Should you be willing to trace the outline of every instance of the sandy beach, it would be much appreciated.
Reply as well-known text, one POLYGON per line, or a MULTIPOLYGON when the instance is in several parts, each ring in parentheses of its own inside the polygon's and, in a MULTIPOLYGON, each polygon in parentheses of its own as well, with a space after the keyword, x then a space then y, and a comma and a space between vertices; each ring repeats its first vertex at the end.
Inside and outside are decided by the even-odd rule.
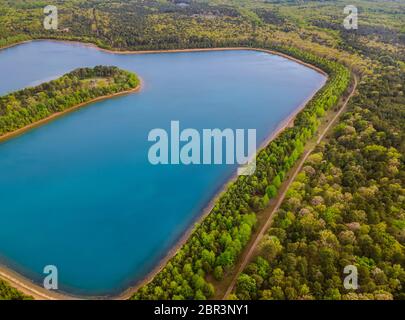
MULTIPOLYGON (((195 229, 196 224, 201 223, 210 212, 223 193, 227 190, 228 186, 236 180, 238 176, 236 172, 234 176, 223 185, 194 222, 186 231, 167 254, 148 274, 144 279, 124 291, 120 294, 115 296, 87 297, 82 297, 88 299, 115 299, 120 300, 130 298, 138 289, 151 281, 155 275, 163 269, 167 263, 187 241, 195 229)), ((222 51, 248 50, 267 53, 283 57, 308 67, 318 72, 327 77, 325 84, 329 76, 326 72, 319 68, 282 53, 266 49, 238 47, 220 48, 184 49, 173 50, 139 51, 116 51, 100 48, 91 43, 83 43, 76 41, 57 40, 51 39, 42 39, 40 40, 32 40, 21 42, 24 43, 34 41, 52 41, 59 42, 76 43, 80 45, 92 47, 99 50, 113 54, 146 54, 169 53, 191 52, 222 51)), ((81 297, 55 292, 50 292, 42 288, 23 276, 7 268, 0 266, 0 277, 5 279, 13 286, 25 293, 33 296, 38 299, 81 299, 81 297)), ((91 103, 140 90, 141 85, 136 88, 131 90, 107 96, 100 97, 68 109, 66 111, 56 114, 13 132, 0 137, 1 142, 21 134, 35 127, 42 125, 54 119, 91 103)), ((269 137, 263 141, 258 149, 257 154, 288 127, 292 126, 298 113, 303 110, 319 89, 312 93, 310 97, 301 103, 292 114, 279 125, 275 131, 273 131, 269 137)), ((0 49, 0 50, 20 44, 18 43, 0 49)))

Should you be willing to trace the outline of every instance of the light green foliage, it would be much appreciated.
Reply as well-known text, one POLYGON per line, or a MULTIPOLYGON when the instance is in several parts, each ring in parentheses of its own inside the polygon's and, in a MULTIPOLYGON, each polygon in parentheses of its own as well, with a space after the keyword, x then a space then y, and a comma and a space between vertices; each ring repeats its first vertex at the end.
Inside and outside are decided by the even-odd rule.
POLYGON ((332 139, 325 145, 320 146, 308 159, 303 169, 305 176, 298 176, 289 191, 268 232, 261 245, 259 258, 251 263, 240 277, 235 294, 240 299, 404 299, 405 267, 405 176, 403 152, 398 152, 403 146, 405 121, 404 110, 398 107, 405 104, 404 96, 395 94, 399 83, 405 83, 405 74, 386 67, 375 70, 381 75, 380 80, 388 82, 384 92, 373 76, 365 77, 348 111, 334 131, 332 139), (343 288, 343 268, 351 263, 358 267, 360 288, 354 292, 343 288), (373 99, 373 91, 377 86, 386 98, 390 97, 390 104, 373 99), (258 271, 263 259, 268 262, 269 267, 265 273, 258 271), (280 246, 276 248, 273 239, 280 239, 280 246))

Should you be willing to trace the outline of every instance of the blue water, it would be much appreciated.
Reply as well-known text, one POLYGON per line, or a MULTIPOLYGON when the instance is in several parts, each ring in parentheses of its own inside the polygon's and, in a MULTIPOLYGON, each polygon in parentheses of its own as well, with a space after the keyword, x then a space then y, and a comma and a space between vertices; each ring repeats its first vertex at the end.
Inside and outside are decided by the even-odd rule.
POLYGON ((281 57, 260 52, 238 51, 121 55, 106 53, 86 46, 48 41, 36 41, 0 51, 0 94, 53 79, 78 67, 100 65, 114 65, 138 73, 145 83, 141 92, 96 103, 74 112, 0 145, 0 261, 40 284, 44 278, 43 269, 46 264, 58 266, 60 290, 81 295, 104 295, 115 294, 142 279, 158 262, 197 218, 210 200, 236 170, 236 166, 216 165, 187 166, 183 165, 153 166, 148 161, 147 154, 151 143, 147 141, 148 132, 155 128, 169 129, 171 120, 179 120, 182 128, 256 128, 258 145, 307 98, 324 84, 325 77, 311 69, 281 57))

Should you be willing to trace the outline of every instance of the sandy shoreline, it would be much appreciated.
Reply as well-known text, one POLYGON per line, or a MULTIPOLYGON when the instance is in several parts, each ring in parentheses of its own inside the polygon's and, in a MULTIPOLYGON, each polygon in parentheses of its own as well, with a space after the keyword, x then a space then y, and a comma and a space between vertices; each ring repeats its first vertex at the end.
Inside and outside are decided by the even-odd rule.
MULTIPOLYGON (((310 97, 300 104, 294 112, 277 127, 275 131, 271 133, 269 137, 263 141, 257 151, 257 154, 281 133, 285 129, 293 124, 298 113, 304 109, 307 104, 314 96, 326 83, 329 75, 324 71, 317 67, 280 52, 266 49, 240 47, 218 48, 184 49, 167 50, 125 51, 116 51, 100 48, 92 43, 84 43, 77 41, 60 40, 50 39, 41 39, 39 40, 29 40, 7 46, 0 49, 1 50, 13 47, 20 44, 35 41, 50 41, 72 43, 76 43, 83 46, 88 46, 107 53, 116 54, 146 54, 169 53, 194 52, 247 50, 267 53, 283 57, 312 69, 327 77, 325 82, 319 89, 314 91, 310 97)), ((193 232, 196 225, 202 222, 211 211, 215 204, 231 183, 232 183, 238 178, 237 172, 227 181, 223 185, 207 205, 199 216, 195 220, 168 252, 152 270, 139 282, 125 290, 120 294, 115 296, 83 297, 85 299, 116 299, 118 300, 130 298, 138 289, 151 281, 157 273, 161 271, 167 263, 187 241, 193 232)), ((39 299, 81 299, 81 297, 58 292, 49 291, 42 288, 23 276, 6 267, 0 266, 0 277, 5 279, 13 286, 25 293, 39 299)), ((21 134, 28 130, 43 124, 65 114, 91 103, 140 90, 141 84, 137 88, 127 91, 107 96, 100 97, 74 107, 34 123, 26 127, 0 137, 1 142, 21 134)))
POLYGON ((26 43, 31 42, 36 40, 26 40, 19 42, 10 44, 2 47, 0 47, 0 50, 4 50, 10 48, 26 43))
POLYGON ((7 267, 3 265, 0 265, 0 279, 4 280, 12 287, 19 290, 26 295, 31 296, 37 300, 69 300, 74 299, 73 297, 44 289, 37 284, 31 281, 27 278, 7 267))

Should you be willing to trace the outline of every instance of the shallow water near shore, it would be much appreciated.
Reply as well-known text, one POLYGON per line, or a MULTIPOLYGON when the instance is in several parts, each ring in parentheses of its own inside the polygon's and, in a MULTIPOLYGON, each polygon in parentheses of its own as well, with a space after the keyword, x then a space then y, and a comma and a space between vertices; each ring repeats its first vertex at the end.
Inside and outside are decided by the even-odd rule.
POLYGON ((125 55, 113 54, 78 44, 49 41, 34 41, 0 51, 0 95, 56 78, 78 67, 101 65, 113 65, 135 72, 143 79, 144 85, 140 92, 95 103, 53 121, 0 144, 0 262, 38 283, 42 282, 44 265, 58 266, 60 290, 77 295, 114 295, 145 277, 167 253, 195 220, 200 216, 204 208, 236 170, 237 166, 221 165, 186 166, 182 165, 152 166, 148 160, 148 151, 151 143, 147 141, 148 133, 154 128, 163 128, 169 131, 171 121, 179 121, 182 128, 194 128, 200 131, 206 128, 257 129, 258 146, 309 97, 324 84, 326 77, 310 68, 276 55, 246 50, 125 55))

